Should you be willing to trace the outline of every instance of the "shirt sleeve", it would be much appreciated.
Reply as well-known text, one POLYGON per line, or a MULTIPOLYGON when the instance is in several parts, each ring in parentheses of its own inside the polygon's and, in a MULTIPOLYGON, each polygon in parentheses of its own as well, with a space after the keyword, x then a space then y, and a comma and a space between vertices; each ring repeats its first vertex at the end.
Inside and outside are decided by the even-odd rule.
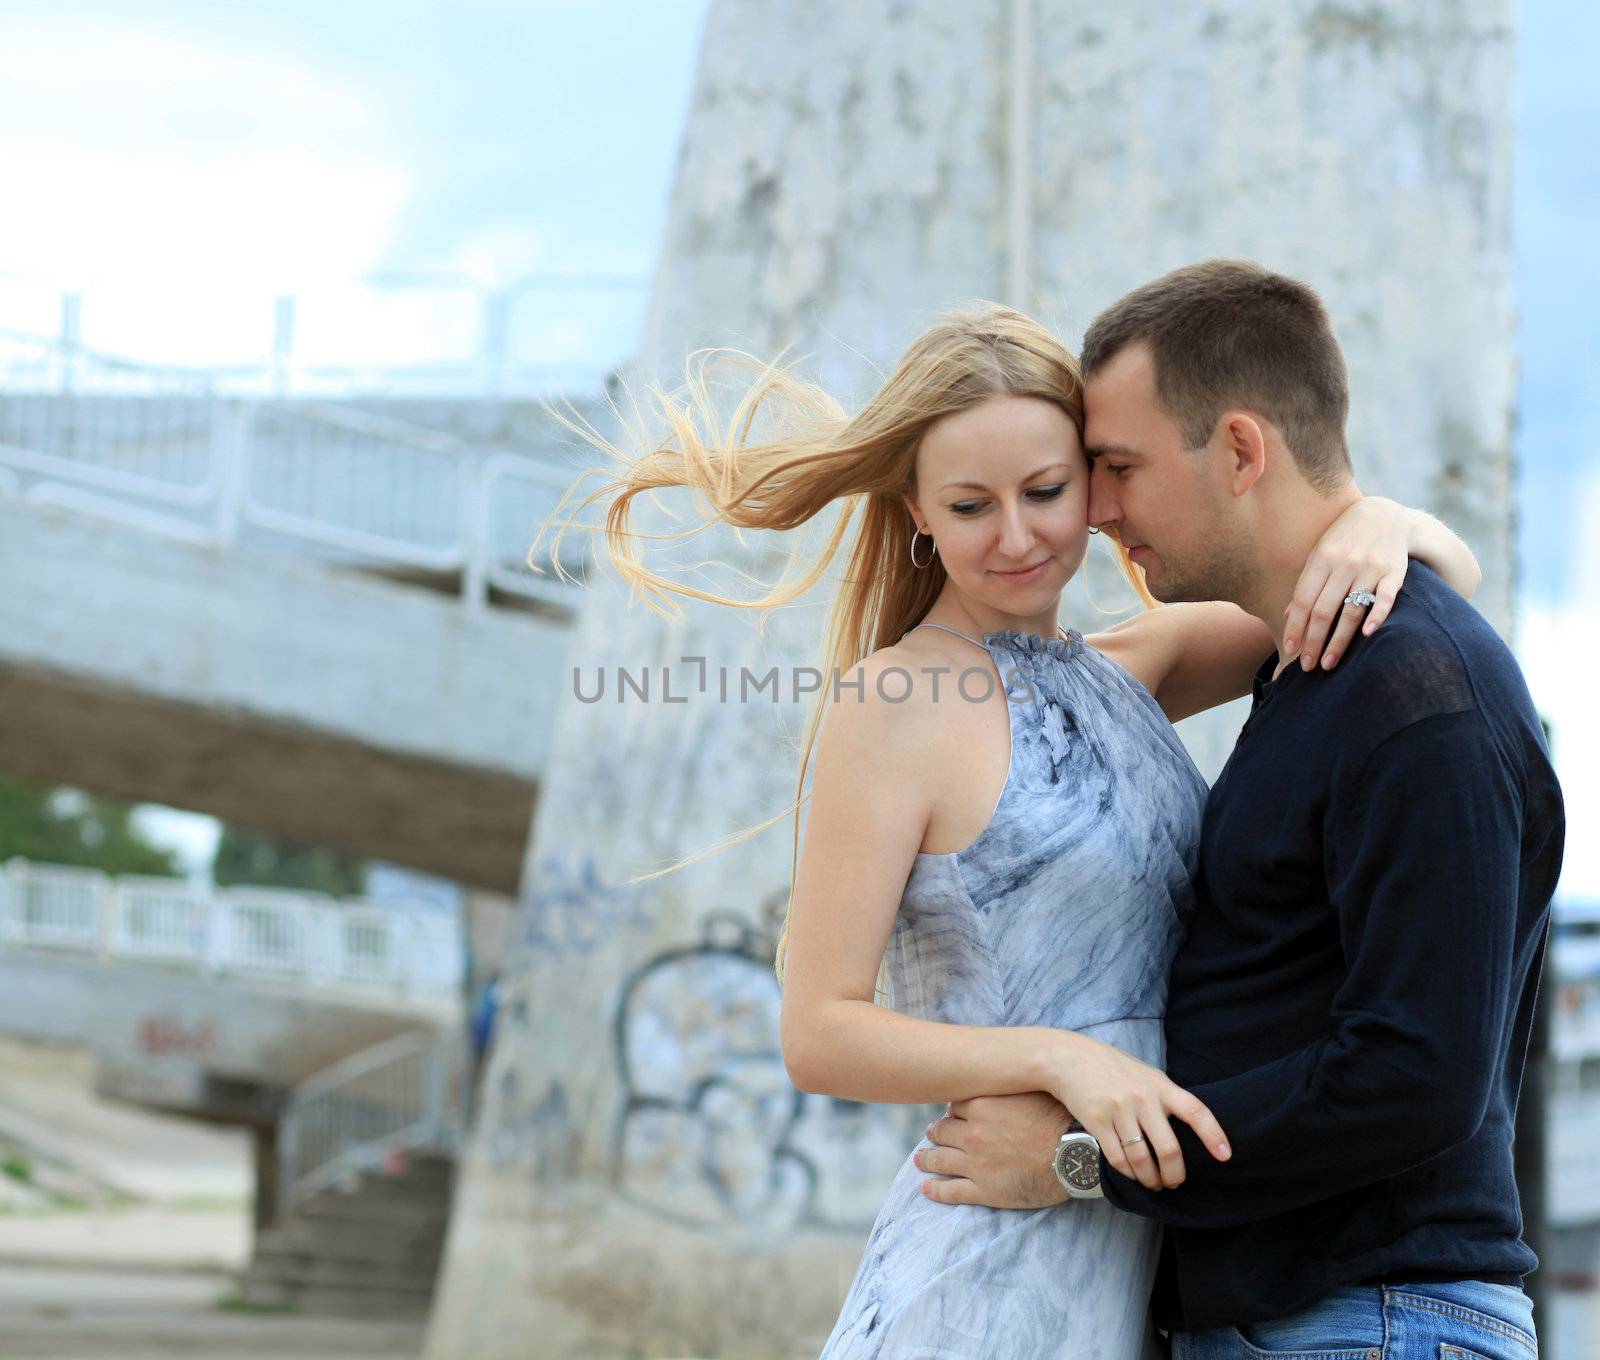
POLYGON ((1269 1064, 1191 1088, 1219 1120, 1233 1149, 1230 1161, 1217 1162, 1181 1121, 1173 1120, 1187 1169, 1185 1182, 1175 1190, 1150 1191, 1101 1162, 1105 1195, 1121 1208, 1179 1226, 1221 1229, 1267 1218, 1403 1172, 1470 1138, 1484 1120, 1503 1044, 1519 1000, 1511 985, 1518 929, 1523 803, 1520 784, 1476 709, 1420 717, 1369 752, 1353 777, 1336 783, 1325 825, 1325 865, 1348 976, 1331 1003, 1328 1035, 1269 1064))

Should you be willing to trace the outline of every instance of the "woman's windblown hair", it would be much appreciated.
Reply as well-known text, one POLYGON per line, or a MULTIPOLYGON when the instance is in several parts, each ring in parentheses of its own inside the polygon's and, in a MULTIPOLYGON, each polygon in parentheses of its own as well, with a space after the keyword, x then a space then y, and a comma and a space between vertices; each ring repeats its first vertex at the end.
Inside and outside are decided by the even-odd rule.
MULTIPOLYGON (((1082 385, 1077 360, 1049 331, 1024 314, 997 304, 985 304, 947 314, 913 341, 888 379, 853 418, 824 389, 775 364, 764 364, 732 351, 701 351, 690 359, 684 388, 672 395, 652 388, 653 418, 664 424, 665 436, 641 456, 619 448, 587 422, 558 415, 568 428, 618 462, 617 473, 573 508, 550 550, 558 563, 560 536, 590 506, 604 505, 604 533, 610 558, 631 587, 658 613, 678 612, 674 595, 759 611, 794 602, 818 583, 847 543, 848 559, 829 612, 819 665, 825 674, 844 674, 873 652, 895 642, 928 612, 946 581, 939 556, 921 570, 911 563, 912 518, 901 496, 914 490, 916 450, 933 423, 1002 395, 1035 397, 1055 404, 1083 429, 1082 385), (806 544, 791 545, 780 581, 751 599, 729 598, 659 574, 644 562, 639 542, 685 539, 718 522, 740 529, 789 530, 805 525, 837 503, 841 511, 819 552, 809 562, 797 560, 806 544), (633 503, 640 495, 673 488, 688 489, 701 511, 698 522, 679 533, 641 534, 629 525, 633 503), (716 399, 724 375, 745 375, 743 390, 725 417, 716 399)), ((807 721, 794 803, 772 818, 706 851, 643 877, 656 877, 748 837, 794 813, 791 897, 798 863, 799 811, 827 691, 824 686, 807 721)), ((788 918, 776 948, 775 972, 783 980, 788 918)), ((1148 603, 1139 571, 1124 558, 1124 567, 1148 603)), ((574 487, 545 526, 554 521, 577 493, 574 487)))

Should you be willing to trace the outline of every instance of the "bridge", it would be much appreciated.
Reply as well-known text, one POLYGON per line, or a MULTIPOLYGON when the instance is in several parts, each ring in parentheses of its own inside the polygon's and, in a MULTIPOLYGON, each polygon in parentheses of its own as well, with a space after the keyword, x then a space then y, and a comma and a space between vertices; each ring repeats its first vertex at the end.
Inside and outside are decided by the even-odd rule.
MULTIPOLYGON (((521 418, 509 447, 484 438, 484 401, 425 403, 431 421, 472 427, 470 436, 408 420, 417 403, 345 405, 232 393, 194 372, 129 364, 48 338, 0 331, 0 572, 9 583, 0 606, 0 770, 18 777, 198 810, 293 840, 321 843, 509 894, 516 890, 546 753, 575 597, 557 575, 536 576, 524 561, 537 527, 582 469, 554 442, 548 420, 521 418)), ((585 545, 577 535, 563 566, 581 576, 585 545)))
POLYGON ((102 1066, 101 1087, 144 1103, 212 1117, 253 1116, 253 1095, 290 1088, 355 1052, 401 1033, 460 1027, 462 1005, 463 931, 454 914, 259 887, 207 888, 179 880, 140 876, 110 877, 92 869, 31 863, 18 858, 0 868, 0 1032, 92 1048, 102 1066))
POLYGON ((116 1098, 200 1119, 243 1125, 255 1133, 257 1224, 270 1224, 294 1195, 318 1189, 397 1147, 453 1148, 464 1116, 463 927, 453 914, 255 887, 215 889, 157 877, 121 876, 12 859, 0 871, 0 1033, 85 1047, 94 1054, 97 1090, 116 1098))
MULTIPOLYGON (((0 714, 0 771, 15 777, 196 810, 282 837, 394 862, 509 896, 516 894, 545 763, 575 597, 547 553, 539 576, 525 562, 537 528, 582 469, 552 438, 553 425, 537 403, 432 397, 333 403, 211 373, 126 363, 62 337, 0 334, 0 714)), ((461 922, 433 913, 256 888, 205 889, 179 882, 12 861, 0 873, 0 1032, 90 1047, 101 1093, 183 1115, 247 1126, 255 1145, 258 1290, 329 1264, 300 1260, 298 1207, 387 1167, 398 1153, 452 1157, 462 1133, 466 1095, 461 922)), ((587 544, 576 536, 560 566, 581 579, 587 544)))

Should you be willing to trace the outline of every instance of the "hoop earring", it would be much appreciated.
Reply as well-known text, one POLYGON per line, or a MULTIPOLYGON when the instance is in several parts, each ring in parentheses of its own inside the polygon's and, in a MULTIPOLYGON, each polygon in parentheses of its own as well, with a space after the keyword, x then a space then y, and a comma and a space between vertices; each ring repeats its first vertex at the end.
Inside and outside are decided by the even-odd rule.
POLYGON ((1097 526, 1089 526, 1087 531, 1091 534, 1098 535, 1101 531, 1097 526))
POLYGON ((922 569, 928 567, 937 553, 937 545, 928 534, 932 547, 928 559, 922 562, 917 561, 915 554, 915 546, 916 540, 923 532, 919 529, 914 531, 910 544, 910 557, 915 568, 922 569))

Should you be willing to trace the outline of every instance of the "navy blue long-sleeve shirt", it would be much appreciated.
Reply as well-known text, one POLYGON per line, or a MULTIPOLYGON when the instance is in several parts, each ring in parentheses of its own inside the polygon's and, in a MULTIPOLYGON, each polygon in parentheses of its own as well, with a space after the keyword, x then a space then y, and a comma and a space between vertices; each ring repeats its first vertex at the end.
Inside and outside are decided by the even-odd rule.
POLYGON ((1253 710, 1208 801, 1203 824, 1196 908, 1172 972, 1166 1020, 1169 1075, 1208 1104, 1229 1138, 1233 1157, 1218 1163, 1178 1120, 1188 1179, 1178 1190, 1151 1192, 1103 1165, 1105 1192, 1115 1205, 1169 1224, 1155 1305, 1163 1326, 1194 1330, 1292 1314, 1336 1287, 1362 1281, 1470 1278, 1516 1284, 1537 1262, 1523 1241, 1512 1159, 1514 1117, 1563 844, 1563 806, 1537 717, 1515 659, 1486 622, 1428 568, 1414 561, 1391 617, 1371 638, 1358 638, 1335 671, 1304 673, 1296 664, 1274 680, 1275 655, 1258 672, 1253 710))

